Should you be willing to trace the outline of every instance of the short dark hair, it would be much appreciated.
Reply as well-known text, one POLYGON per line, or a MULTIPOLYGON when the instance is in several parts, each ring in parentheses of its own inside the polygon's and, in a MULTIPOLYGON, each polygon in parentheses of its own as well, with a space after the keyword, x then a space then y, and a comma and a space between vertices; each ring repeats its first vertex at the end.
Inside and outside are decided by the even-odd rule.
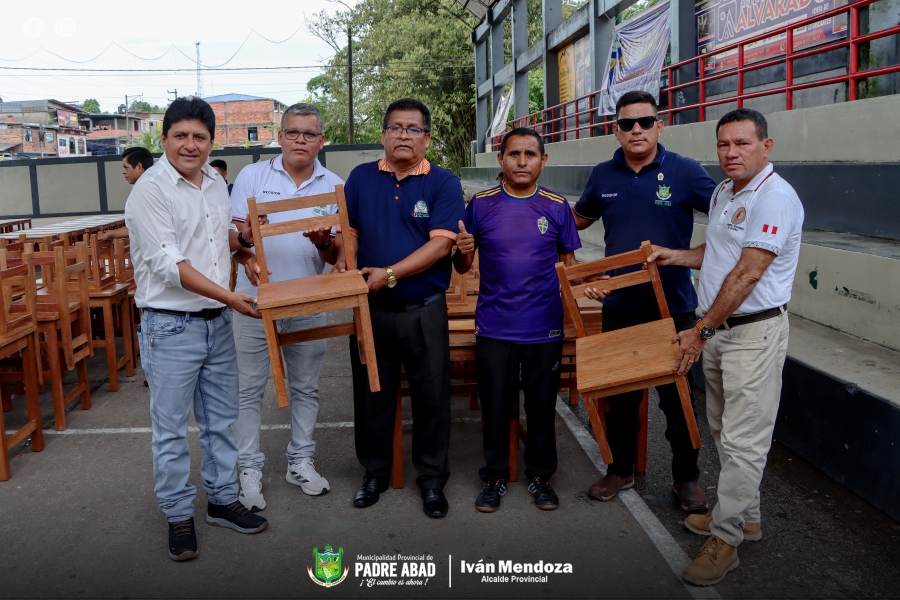
POLYGON ((431 117, 431 112, 425 104, 418 100, 411 98, 404 98, 391 103, 386 110, 383 120, 383 130, 387 128, 389 119, 392 113, 396 110, 417 110, 422 113, 425 131, 430 133, 432 124, 431 117))
POLYGON ((658 111, 658 105, 653 95, 643 91, 634 90, 627 92, 620 97, 616 104, 616 115, 617 119, 622 108, 629 105, 646 103, 651 105, 655 115, 658 111))
POLYGON ((745 121, 750 121, 754 124, 758 140, 762 141, 768 138, 768 132, 767 121, 761 113, 755 110, 746 108, 739 108, 726 113, 718 122, 716 128, 716 134, 718 134, 719 129, 726 124, 731 123, 745 121))
POLYGON ((500 154, 504 156, 507 145, 509 139, 518 136, 532 137, 537 140, 541 156, 545 154, 544 147, 544 143, 540 134, 539 134, 533 129, 522 127, 518 127, 506 133, 501 142, 499 149, 500 154))
POLYGON ((215 115, 211 106, 205 101, 197 97, 189 96, 178 98, 171 103, 165 113, 163 121, 162 135, 166 136, 173 124, 183 120, 195 119, 201 121, 207 128, 213 140, 215 133, 215 115))
POLYGON ((132 147, 125 150, 122 155, 123 159, 133 168, 136 168, 140 163, 145 171, 154 165, 154 161, 153 156, 147 148, 141 147, 132 147))
POLYGON ((220 159, 215 159, 208 164, 212 167, 220 169, 227 172, 227 164, 224 160, 220 159))

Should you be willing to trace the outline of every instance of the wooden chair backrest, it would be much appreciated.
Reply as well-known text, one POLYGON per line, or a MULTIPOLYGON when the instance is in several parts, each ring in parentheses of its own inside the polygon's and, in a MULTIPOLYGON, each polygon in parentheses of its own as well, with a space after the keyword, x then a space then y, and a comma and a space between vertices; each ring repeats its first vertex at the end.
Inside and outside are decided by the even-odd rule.
POLYGON ((37 324, 36 303, 36 292, 34 268, 29 254, 24 254, 19 265, 0 269, 0 287, 2 291, 0 303, 0 337, 5 337, 12 334, 21 329, 33 326, 37 324), (25 312, 12 311, 12 292, 13 288, 23 288, 25 292, 25 312))
POLYGON ((91 235, 85 235, 85 240, 88 244, 86 250, 87 266, 89 277, 89 287, 93 290, 100 290, 116 283, 115 265, 112 253, 112 245, 109 241, 103 242, 98 241, 96 233, 91 235))
POLYGON ((310 196, 261 203, 257 203, 255 198, 247 198, 257 259, 260 270, 260 279, 262 284, 269 284, 263 241, 265 237, 310 230, 316 228, 340 227, 343 237, 347 266, 348 270, 356 269, 355 243, 350 242, 352 238, 343 186, 338 184, 333 192, 310 196), (338 205, 338 213, 333 215, 325 215, 263 225, 259 224, 259 216, 322 206, 332 205, 338 205))
POLYGON ((120 283, 130 283, 134 281, 134 269, 130 254, 130 241, 126 238, 118 238, 113 241, 112 254, 115 265, 115 273, 116 281, 120 283))
POLYGON ((561 286, 561 293, 579 338, 587 335, 584 323, 576 302, 576 298, 583 296, 586 288, 594 288, 611 291, 645 283, 651 283, 662 318, 667 320, 670 316, 656 263, 646 263, 646 259, 652 254, 651 243, 645 240, 637 250, 616 255, 567 267, 562 263, 557 263, 556 267, 561 286), (647 264, 647 268, 615 276, 607 280, 572 285, 571 281, 629 266, 640 265, 647 264))

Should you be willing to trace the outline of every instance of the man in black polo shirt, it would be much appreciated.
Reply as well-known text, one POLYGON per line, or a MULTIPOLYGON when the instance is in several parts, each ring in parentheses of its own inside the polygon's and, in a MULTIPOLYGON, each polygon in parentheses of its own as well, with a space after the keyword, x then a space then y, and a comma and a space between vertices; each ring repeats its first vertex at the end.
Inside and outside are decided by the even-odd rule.
MULTIPOLYGON (((715 183, 698 162, 666 150, 658 141, 663 126, 654 97, 646 92, 634 91, 622 95, 617 104, 614 132, 621 145, 611 160, 598 164, 591 172, 583 194, 574 208, 578 229, 585 229, 598 219, 603 219, 605 251, 608 256, 637 249, 644 240, 664 247, 690 248, 694 210, 707 213, 715 183)), ((642 392, 636 391, 610 397, 607 418, 607 435, 614 462, 608 466, 607 475, 590 487, 589 496, 604 501, 612 499, 619 491, 633 487, 638 432, 640 428, 639 413, 642 392)), ((666 436, 672 448, 673 491, 684 511, 707 510, 708 501, 699 483, 698 450, 693 449, 676 386, 671 384, 656 388, 667 420, 666 436)), ((598 289, 587 289, 586 296, 603 301, 603 331, 611 331, 660 319, 660 315, 650 283, 606 293, 598 282, 598 289)), ((661 267, 659 271, 669 309, 678 332, 693 327, 697 319, 694 313, 698 304, 689 269, 681 267, 661 267)), ((630 267, 608 274, 615 275, 639 268, 630 267)))
POLYGON ((445 293, 449 285, 451 270, 450 254, 466 207, 458 177, 424 159, 430 140, 431 116, 428 107, 415 99, 402 99, 392 103, 384 114, 382 140, 386 158, 356 167, 348 177, 345 187, 351 234, 358 237, 357 265, 368 280, 372 324, 381 390, 374 394, 369 388, 366 367, 360 363, 356 340, 352 337, 350 345, 354 389, 355 435, 358 459, 367 472, 353 503, 360 509, 373 505, 387 488, 392 467, 392 441, 401 362, 406 370, 414 416, 412 454, 426 515, 443 518, 449 506, 442 490, 449 476, 450 394, 449 332, 445 293))

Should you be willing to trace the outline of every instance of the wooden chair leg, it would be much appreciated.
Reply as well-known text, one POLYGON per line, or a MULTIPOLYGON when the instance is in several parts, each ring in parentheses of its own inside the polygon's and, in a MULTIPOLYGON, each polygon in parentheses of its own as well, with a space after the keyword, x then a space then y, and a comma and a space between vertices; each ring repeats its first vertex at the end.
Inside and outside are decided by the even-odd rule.
POLYGON ((393 436, 393 455, 391 481, 393 489, 401 489, 405 486, 404 479, 404 464, 402 436, 402 386, 398 386, 397 400, 393 436))
POLYGON ((36 360, 36 352, 38 345, 37 332, 29 337, 29 341, 23 353, 23 366, 28 418, 30 423, 34 423, 35 428, 31 435, 32 452, 41 452, 44 448, 43 432, 41 424, 41 415, 37 385, 38 373, 33 367, 36 360))
POLYGON ((121 310, 121 327, 124 350, 125 372, 126 377, 133 377, 135 364, 134 353, 134 327, 130 309, 130 300, 126 292, 120 304, 121 310))
POLYGON ((645 473, 647 465, 648 439, 649 396, 649 389, 645 389, 643 393, 639 410, 639 416, 640 428, 636 456, 636 464, 635 471, 639 473, 645 473))
POLYGON ((693 448, 698 449, 702 447, 702 443, 692 407, 689 385, 685 376, 676 376, 675 381, 691 439, 693 448))
POLYGON ((271 310, 262 310, 262 316, 266 337, 269 356, 279 407, 286 408, 289 404, 288 394, 285 383, 285 376, 281 350, 277 340, 278 338, 275 321, 271 319, 271 310))
POLYGON ((78 362, 76 366, 78 374, 78 386, 80 390, 81 398, 80 406, 82 410, 89 410, 91 407, 90 384, 88 373, 87 358, 85 357, 78 362))
POLYGON ((66 430, 65 397, 62 380, 63 373, 60 361, 61 350, 59 346, 55 323, 46 329, 48 368, 43 378, 50 380, 54 418, 55 430, 60 431, 66 430))
POLYGON ((588 413, 594 434, 596 440, 605 464, 612 464, 613 458, 607 440, 605 430, 605 425, 601 418, 599 411, 602 407, 603 397, 595 398, 589 395, 588 396, 582 395, 583 400, 588 413))
POLYGON ((356 328, 356 336, 357 346, 360 362, 360 364, 365 365, 367 364, 366 350, 364 343, 364 332, 362 331, 361 322, 362 324, 359 308, 358 306, 353 309, 353 318, 356 328))
POLYGON ((374 343, 374 338, 371 326, 371 317, 369 308, 368 299, 364 294, 359 297, 359 313, 362 321, 357 323, 357 335, 363 337, 363 343, 367 360, 366 365, 368 373, 369 384, 371 392, 376 392, 380 391, 380 383, 374 343))
POLYGON ((110 391, 115 393, 119 388, 118 372, 113 315, 114 307, 111 300, 105 298, 102 303, 103 322, 104 336, 103 343, 107 356, 110 391))

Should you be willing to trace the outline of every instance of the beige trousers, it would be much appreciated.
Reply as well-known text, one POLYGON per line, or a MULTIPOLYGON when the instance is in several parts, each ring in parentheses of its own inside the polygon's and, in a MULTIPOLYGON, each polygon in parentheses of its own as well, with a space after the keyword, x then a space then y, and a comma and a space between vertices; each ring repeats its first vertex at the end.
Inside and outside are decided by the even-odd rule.
POLYGON ((760 501, 759 488, 771 443, 780 399, 783 369, 787 354, 789 330, 788 314, 777 317, 720 331, 704 346, 703 367, 706 383, 706 402, 708 422, 715 442, 721 465, 718 487, 718 503, 712 511, 711 532, 730 545, 737 546, 743 541, 742 528, 745 522, 760 523, 760 501))

